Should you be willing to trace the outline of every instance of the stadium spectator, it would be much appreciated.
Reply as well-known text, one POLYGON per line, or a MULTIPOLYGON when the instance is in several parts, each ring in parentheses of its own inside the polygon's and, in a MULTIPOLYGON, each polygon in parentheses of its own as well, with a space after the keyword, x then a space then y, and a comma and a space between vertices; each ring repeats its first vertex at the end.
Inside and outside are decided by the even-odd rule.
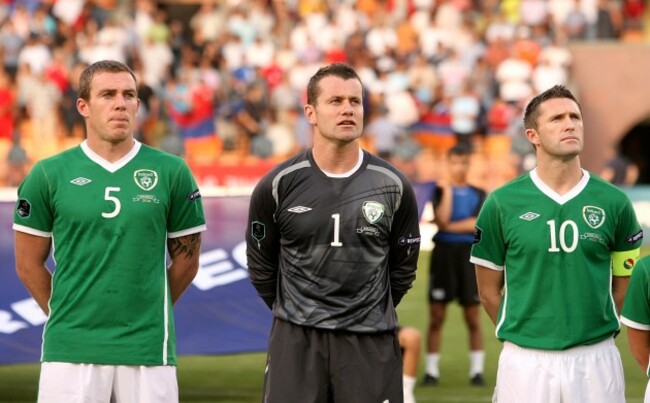
POLYGON ((524 116, 527 137, 536 150, 537 168, 492 192, 485 201, 477 219, 471 262, 476 264, 478 286, 482 304, 496 328, 496 336, 505 342, 500 356, 494 398, 499 401, 511 402, 522 401, 546 403, 551 400, 600 402, 604 403, 625 402, 625 386, 620 355, 613 340, 621 327, 618 318, 631 272, 625 263, 638 258, 643 234, 628 196, 612 185, 581 168, 580 155, 583 149, 584 131, 581 107, 572 93, 562 86, 556 86, 535 97, 528 103, 524 116), (591 302, 587 304, 575 304, 576 300, 591 302))
POLYGON ((448 303, 458 300, 463 308, 464 320, 469 332, 469 349, 470 367, 469 376, 471 384, 477 386, 484 386, 485 382, 483 378, 484 364, 483 337, 480 322, 480 304, 474 267, 469 261, 476 218, 486 196, 486 191, 468 184, 468 178, 471 150, 466 144, 458 144, 448 151, 448 177, 438 181, 433 201, 434 209, 434 220, 438 229, 433 239, 434 245, 429 268, 429 324, 427 334, 427 353, 423 385, 436 386, 441 376, 439 363, 443 327, 446 317, 448 303))
POLYGON ((477 141, 476 137, 479 135, 479 121, 481 113, 481 105, 477 94, 475 94, 471 83, 468 79, 462 86, 461 90, 452 98, 450 106, 451 123, 451 127, 455 135, 458 144, 463 144, 472 149, 477 141))
POLYGON ((86 121, 87 139, 78 146, 37 163, 19 187, 14 219, 16 269, 19 277, 48 318, 43 336, 42 357, 38 401, 45 402, 82 401, 152 401, 178 402, 173 306, 192 281, 198 270, 201 233, 206 228, 199 191, 188 167, 181 159, 141 144, 133 138, 134 122, 139 104, 135 76, 125 65, 112 61, 103 61, 88 67, 81 75, 77 108, 86 121), (45 264, 52 248, 56 265, 54 277, 45 264))
POLYGON ((189 24, 194 33, 193 39, 197 43, 202 44, 217 40, 224 33, 225 21, 226 15, 218 2, 208 1, 202 1, 200 7, 194 15, 190 19, 189 24))
POLYGON ((369 150, 386 160, 390 161, 392 156, 401 140, 406 138, 407 134, 405 128, 390 119, 388 115, 388 110, 382 102, 375 107, 375 112, 368 125, 365 130, 364 136, 371 139, 372 148, 369 150))
POLYGON ((359 146, 364 116, 362 83, 354 70, 347 65, 333 64, 319 69, 309 82, 304 114, 314 129, 314 144, 312 148, 280 164, 259 182, 252 194, 246 233, 248 267, 251 279, 260 296, 273 312, 274 320, 270 336, 264 387, 265 400, 270 403, 308 400, 313 402, 346 401, 403 401, 402 359, 399 349, 395 308, 414 281, 420 242, 417 204, 413 191, 406 177, 386 162, 362 150, 359 146), (367 354, 369 348, 377 354, 367 354))
POLYGON ((5 70, 12 79, 17 75, 20 54, 24 45, 25 41, 18 33, 15 29, 13 21, 10 19, 6 19, 0 26, 0 45, 3 65, 5 70))

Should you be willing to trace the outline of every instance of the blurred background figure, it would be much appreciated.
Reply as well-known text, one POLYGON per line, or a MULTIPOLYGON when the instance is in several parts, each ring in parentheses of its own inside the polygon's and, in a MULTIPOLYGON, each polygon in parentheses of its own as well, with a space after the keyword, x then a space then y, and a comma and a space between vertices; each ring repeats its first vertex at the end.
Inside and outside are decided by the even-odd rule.
POLYGON ((608 157, 609 157, 605 166, 599 175, 604 179, 618 186, 631 186, 637 183, 639 175, 639 166, 632 161, 615 148, 610 148, 608 151, 608 157))

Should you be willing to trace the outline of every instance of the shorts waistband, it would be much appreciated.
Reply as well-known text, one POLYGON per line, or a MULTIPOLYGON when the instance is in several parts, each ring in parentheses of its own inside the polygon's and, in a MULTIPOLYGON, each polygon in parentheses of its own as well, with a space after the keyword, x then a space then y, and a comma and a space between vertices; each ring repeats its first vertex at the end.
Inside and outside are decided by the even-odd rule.
POLYGON ((557 355, 568 356, 576 356, 587 355, 605 348, 611 347, 616 348, 613 336, 607 338, 594 344, 577 346, 564 350, 547 350, 522 347, 508 341, 504 341, 504 350, 506 349, 519 352, 524 354, 528 352, 532 354, 538 355, 559 356, 557 355))

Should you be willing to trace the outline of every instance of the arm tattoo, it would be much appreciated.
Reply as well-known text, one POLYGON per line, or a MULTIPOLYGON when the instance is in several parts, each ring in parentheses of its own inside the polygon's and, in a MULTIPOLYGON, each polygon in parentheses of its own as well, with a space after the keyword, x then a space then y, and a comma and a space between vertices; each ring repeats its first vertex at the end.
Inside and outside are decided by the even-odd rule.
POLYGON ((200 233, 193 234, 169 239, 168 244, 169 253, 172 258, 178 257, 183 254, 186 259, 191 259, 194 255, 199 253, 201 241, 201 237, 200 233))

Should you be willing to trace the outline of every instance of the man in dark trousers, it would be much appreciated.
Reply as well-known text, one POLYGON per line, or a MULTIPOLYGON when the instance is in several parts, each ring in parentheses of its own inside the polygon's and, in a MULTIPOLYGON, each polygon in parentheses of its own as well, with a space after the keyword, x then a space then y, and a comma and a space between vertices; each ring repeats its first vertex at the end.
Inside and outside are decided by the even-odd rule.
POLYGON ((418 211, 414 193, 406 177, 386 162, 362 150, 358 142, 363 130, 363 86, 357 73, 346 64, 334 64, 320 69, 309 81, 304 112, 314 131, 313 147, 279 165, 261 180, 252 194, 246 238, 248 264, 252 283, 275 316, 269 342, 263 401, 270 402, 403 402, 402 361, 397 333, 396 306, 414 282, 420 242, 418 211))

